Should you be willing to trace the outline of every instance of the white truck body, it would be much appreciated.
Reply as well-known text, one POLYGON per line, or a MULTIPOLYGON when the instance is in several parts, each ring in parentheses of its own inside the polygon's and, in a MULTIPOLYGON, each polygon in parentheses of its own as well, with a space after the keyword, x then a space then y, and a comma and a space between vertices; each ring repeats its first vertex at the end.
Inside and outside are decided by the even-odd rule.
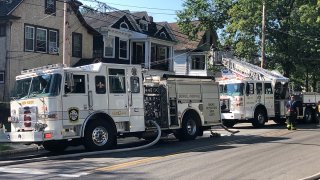
POLYGON ((142 67, 135 65, 98 63, 74 68, 58 65, 38 68, 24 71, 17 78, 16 97, 11 102, 11 116, 9 120, 11 124, 11 132, 3 131, 0 135, 0 142, 44 143, 45 148, 52 151, 62 149, 70 144, 69 142, 74 140, 83 144, 90 150, 106 149, 115 145, 117 136, 121 135, 130 136, 141 136, 149 130, 155 130, 148 124, 149 119, 157 122, 163 131, 174 132, 176 136, 182 139, 194 139, 197 135, 201 135, 203 130, 208 129, 221 122, 218 84, 211 79, 203 77, 193 77, 169 76, 164 78, 159 76, 143 76, 142 67), (47 82, 42 84, 43 79, 47 82))

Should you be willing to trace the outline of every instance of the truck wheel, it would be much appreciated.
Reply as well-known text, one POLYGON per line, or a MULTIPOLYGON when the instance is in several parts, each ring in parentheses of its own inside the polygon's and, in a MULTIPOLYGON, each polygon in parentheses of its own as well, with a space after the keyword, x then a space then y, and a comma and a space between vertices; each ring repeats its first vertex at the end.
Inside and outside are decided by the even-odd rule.
POLYGON ((314 122, 314 112, 312 108, 308 107, 305 109, 304 118, 304 122, 306 123, 310 123, 314 122))
POLYGON ((227 127, 230 128, 231 128, 237 123, 233 120, 222 120, 222 124, 227 127))
POLYGON ((94 120, 88 124, 85 130, 84 136, 83 139, 83 143, 86 149, 90 151, 110 149, 116 145, 116 129, 111 126, 107 121, 101 120, 94 120))
POLYGON ((266 121, 267 121, 267 117, 266 113, 263 109, 260 109, 256 110, 254 117, 254 120, 253 118, 252 123, 253 127, 258 128, 263 127, 266 121))
POLYGON ((174 135, 180 140, 192 140, 196 138, 198 134, 199 128, 200 128, 197 120, 196 117, 195 117, 191 115, 188 115, 183 118, 182 126, 177 135, 174 135))
POLYGON ((42 144, 45 150, 55 153, 60 153, 64 152, 64 151, 68 146, 67 141, 65 140, 55 140, 51 141, 44 141, 43 144, 42 144))

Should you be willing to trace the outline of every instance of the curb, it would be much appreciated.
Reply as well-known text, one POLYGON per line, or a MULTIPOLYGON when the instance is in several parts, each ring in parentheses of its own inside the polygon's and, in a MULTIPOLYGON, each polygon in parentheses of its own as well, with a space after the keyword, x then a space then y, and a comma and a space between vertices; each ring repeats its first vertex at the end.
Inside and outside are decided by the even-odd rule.
POLYGON ((12 156, 25 153, 35 152, 39 151, 43 149, 43 147, 38 146, 34 146, 32 147, 28 147, 18 148, 14 148, 10 150, 0 151, 0 160, 4 158, 10 156, 8 157, 12 156))

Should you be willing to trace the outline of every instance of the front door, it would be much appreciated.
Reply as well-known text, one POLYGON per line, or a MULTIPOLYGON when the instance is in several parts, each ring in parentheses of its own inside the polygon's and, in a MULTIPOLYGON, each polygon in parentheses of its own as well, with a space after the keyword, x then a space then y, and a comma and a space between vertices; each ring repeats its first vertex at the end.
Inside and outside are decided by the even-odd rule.
POLYGON ((264 96, 265 102, 265 107, 267 108, 268 116, 270 117, 274 117, 275 115, 275 107, 273 91, 271 82, 269 83, 264 83, 264 90, 265 98, 264 96))
POLYGON ((64 94, 62 98, 63 114, 63 124, 64 126, 81 124, 84 120, 89 114, 88 92, 88 88, 87 79, 86 75, 80 74, 73 74, 73 76, 74 86, 70 86, 70 88, 65 82, 64 90, 64 94))

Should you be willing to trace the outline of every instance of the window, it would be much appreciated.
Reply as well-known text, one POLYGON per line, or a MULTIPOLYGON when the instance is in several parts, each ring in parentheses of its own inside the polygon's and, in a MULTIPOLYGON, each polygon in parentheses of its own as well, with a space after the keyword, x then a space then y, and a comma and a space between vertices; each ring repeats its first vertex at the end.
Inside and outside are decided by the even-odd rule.
POLYGON ((85 93, 85 76, 83 75, 73 75, 74 85, 71 89, 71 93, 85 93))
POLYGON ((4 75, 4 72, 0 72, 0 84, 3 84, 4 82, 4 77, 5 79, 4 75))
POLYGON ((257 94, 261 95, 262 93, 262 83, 257 83, 256 86, 257 90, 257 94))
POLYGON ((205 68, 205 55, 192 55, 191 58, 191 70, 204 70, 205 68))
POLYGON ((120 29, 129 29, 127 24, 124 22, 123 21, 120 25, 120 29))
POLYGON ((139 77, 130 77, 131 92, 134 93, 140 93, 140 88, 139 77))
POLYGON ((28 26, 26 26, 25 29, 25 51, 34 51, 34 27, 28 26))
POLYGON ((57 54, 58 52, 58 33, 57 31, 49 30, 49 53, 52 54, 57 54))
POLYGON ((109 36, 109 37, 106 38, 104 42, 104 47, 105 45, 104 52, 104 57, 109 57, 113 58, 114 56, 114 45, 115 47, 114 43, 115 43, 114 37, 109 36))
POLYGON ((247 83, 246 88, 246 95, 249 95, 254 94, 254 83, 247 83))
POLYGON ((125 78, 125 70, 123 69, 109 69, 109 85, 110 93, 126 93, 125 78))
POLYGON ((36 51, 41 52, 47 52, 47 31, 46 29, 38 28, 37 27, 36 34, 36 51))
POLYGON ((51 29, 43 27, 38 27, 30 25, 26 25, 25 28, 25 51, 32 51, 44 53, 54 54, 58 54, 58 33, 59 35, 58 30, 51 29))
POLYGON ((119 57, 122 59, 128 59, 128 51, 129 53, 128 48, 128 41, 126 40, 120 40, 119 45, 119 57))
POLYGON ((265 83, 265 94, 273 94, 271 83, 265 83))
POLYGON ((145 21, 144 20, 140 20, 140 28, 145 31, 148 31, 148 23, 145 21))
POLYGON ((158 60, 165 60, 167 56, 166 57, 167 54, 167 50, 166 52, 167 48, 165 47, 159 47, 158 58, 158 60))
POLYGON ((0 37, 6 36, 6 25, 4 24, 0 24, 0 37))
POLYGON ((81 58, 82 56, 82 34, 76 33, 72 33, 72 55, 73 57, 77 57, 81 58))
POLYGON ((163 32, 160 33, 160 38, 166 39, 167 37, 165 33, 163 32))
POLYGON ((95 79, 96 93, 99 94, 105 94, 106 92, 106 81, 104 76, 96 76, 95 79))
POLYGON ((45 0, 45 13, 48 14, 55 14, 56 12, 56 0, 45 0))

